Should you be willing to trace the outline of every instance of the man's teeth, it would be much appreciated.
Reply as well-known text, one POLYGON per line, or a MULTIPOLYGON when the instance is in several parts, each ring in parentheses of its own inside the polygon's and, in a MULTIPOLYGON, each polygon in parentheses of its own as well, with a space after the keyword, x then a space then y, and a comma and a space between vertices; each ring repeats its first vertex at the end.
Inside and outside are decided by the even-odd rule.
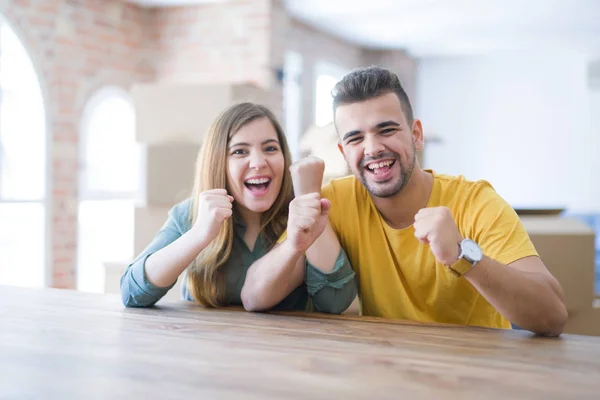
POLYGON ((386 160, 388 161, 384 161, 377 163, 372 163, 367 166, 369 169, 373 170, 377 168, 383 168, 383 167, 391 165, 393 162, 393 160, 386 160))
POLYGON ((246 183, 251 184, 263 184, 268 182, 271 180, 268 178, 258 178, 256 179, 250 179, 246 181, 246 183))

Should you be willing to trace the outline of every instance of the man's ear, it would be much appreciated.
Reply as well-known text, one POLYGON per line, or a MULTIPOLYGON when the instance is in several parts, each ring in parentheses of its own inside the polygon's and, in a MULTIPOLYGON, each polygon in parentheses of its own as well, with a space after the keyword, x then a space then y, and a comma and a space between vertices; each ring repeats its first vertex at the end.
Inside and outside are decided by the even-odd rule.
POLYGON ((342 144, 339 141, 337 144, 338 149, 343 156, 345 157, 345 156, 342 144))
POLYGON ((424 139, 422 125, 420 120, 416 119, 413 123, 412 132, 413 139, 415 146, 416 150, 419 151, 423 150, 424 146, 424 139))

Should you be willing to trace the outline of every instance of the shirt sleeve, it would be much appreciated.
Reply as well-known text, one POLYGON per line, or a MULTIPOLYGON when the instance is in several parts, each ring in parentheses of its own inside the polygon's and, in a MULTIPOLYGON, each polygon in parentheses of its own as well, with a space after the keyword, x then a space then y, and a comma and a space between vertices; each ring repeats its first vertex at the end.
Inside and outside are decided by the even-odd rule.
POLYGON ((168 287, 159 287, 151 283, 147 278, 145 270, 145 263, 149 256, 172 243, 182 235, 182 230, 176 214, 173 208, 169 213, 168 219, 149 245, 143 251, 127 268, 121 278, 120 283, 120 287, 123 304, 127 307, 147 307, 152 306, 164 296, 176 283, 176 281, 168 287))
POLYGON ((469 212, 465 213, 465 227, 461 233, 465 237, 469 238, 478 243, 485 255, 505 265, 510 264, 522 258, 530 256, 539 256, 529 236, 520 219, 514 210, 493 188, 490 184, 484 181, 480 181, 470 196, 469 212))
POLYGON ((347 256, 343 248, 341 247, 332 272, 325 273, 311 264, 307 259, 306 264, 306 284, 309 295, 312 297, 313 304, 316 311, 334 314, 340 314, 348 308, 357 295, 357 287, 354 272, 347 256))

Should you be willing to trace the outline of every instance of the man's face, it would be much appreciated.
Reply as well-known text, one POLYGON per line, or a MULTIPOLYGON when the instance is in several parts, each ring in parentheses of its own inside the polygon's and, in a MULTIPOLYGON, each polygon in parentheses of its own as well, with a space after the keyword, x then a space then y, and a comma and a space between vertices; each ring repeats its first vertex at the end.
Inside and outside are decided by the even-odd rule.
POLYGON ((423 139, 420 121, 417 120, 410 126, 402 109, 400 101, 395 93, 388 93, 365 101, 339 106, 335 113, 335 121, 341 143, 339 147, 353 173, 374 197, 390 197, 399 193, 409 181, 416 162, 416 150, 421 150, 423 145, 423 139))

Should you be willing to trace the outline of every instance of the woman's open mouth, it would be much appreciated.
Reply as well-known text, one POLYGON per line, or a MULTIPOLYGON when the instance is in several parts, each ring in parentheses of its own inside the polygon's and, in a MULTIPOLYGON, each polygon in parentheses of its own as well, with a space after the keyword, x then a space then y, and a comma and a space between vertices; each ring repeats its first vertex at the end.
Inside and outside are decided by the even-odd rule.
POLYGON ((262 196, 268 193, 271 182, 271 178, 265 177, 261 177, 259 178, 251 178, 244 181, 244 184, 251 194, 255 196, 262 196))

